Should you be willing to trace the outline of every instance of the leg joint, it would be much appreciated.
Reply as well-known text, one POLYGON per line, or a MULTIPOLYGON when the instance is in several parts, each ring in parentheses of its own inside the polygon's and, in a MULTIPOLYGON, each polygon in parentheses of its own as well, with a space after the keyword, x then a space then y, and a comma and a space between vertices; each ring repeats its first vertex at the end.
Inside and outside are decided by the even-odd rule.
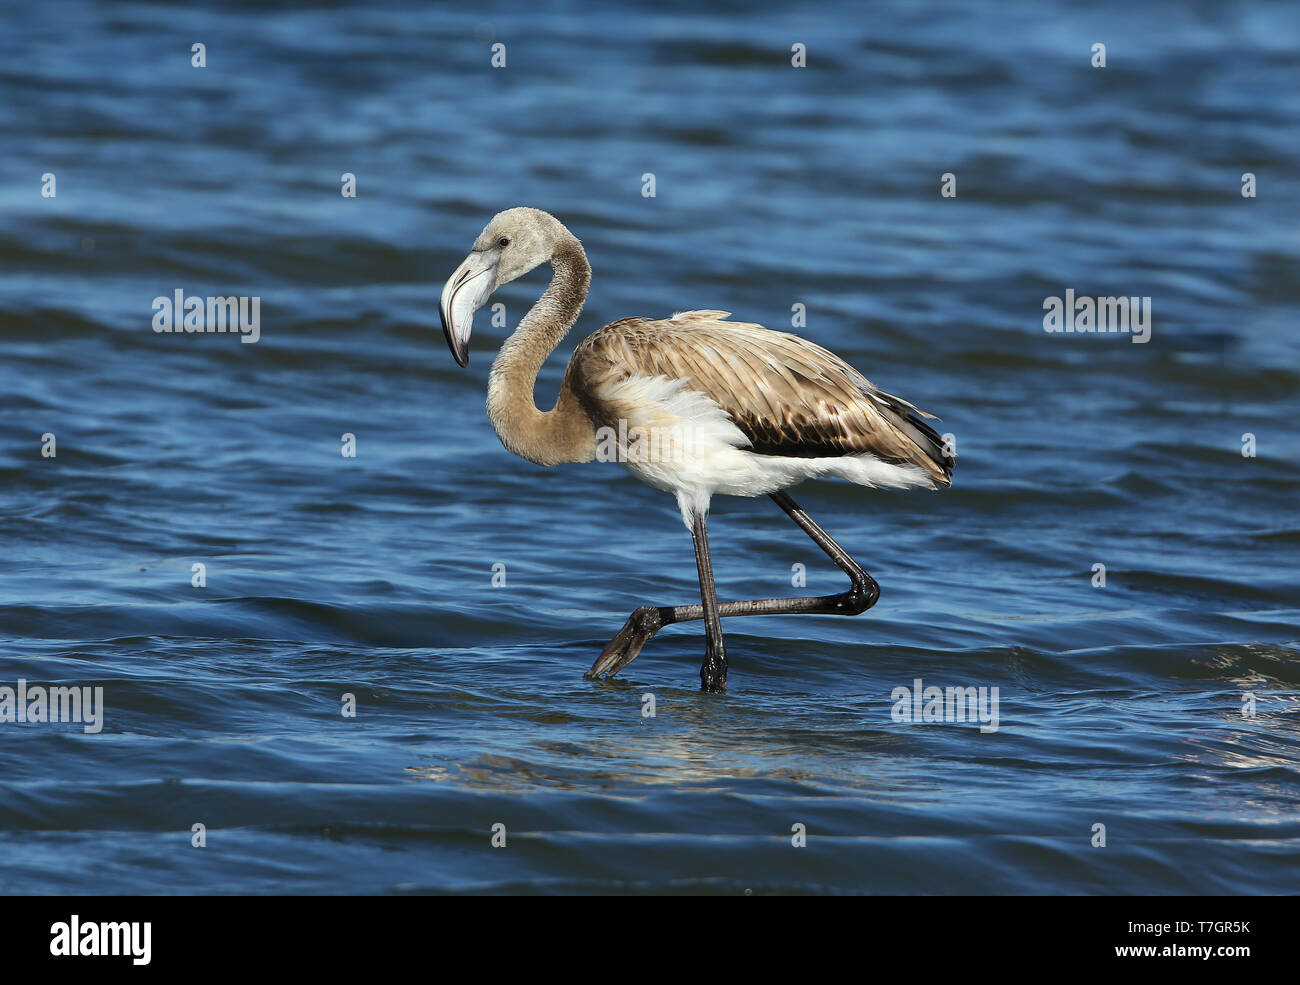
POLYGON ((880 590, 878 583, 868 574, 864 571, 860 571, 853 574, 852 587, 843 595, 842 610, 845 615, 858 615, 870 608, 879 600, 880 590))
POLYGON ((647 636, 652 635, 665 625, 662 610, 654 606, 644 605, 634 610, 629 621, 638 634, 647 636))

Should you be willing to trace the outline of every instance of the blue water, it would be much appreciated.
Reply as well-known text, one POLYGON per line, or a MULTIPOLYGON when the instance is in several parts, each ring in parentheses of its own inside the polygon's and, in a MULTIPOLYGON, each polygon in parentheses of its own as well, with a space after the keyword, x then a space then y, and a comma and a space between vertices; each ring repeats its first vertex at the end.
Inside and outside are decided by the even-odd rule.
MULTIPOLYGON (((398 6, 331 4, 274 14, 236 5, 6 4, 0 44, 0 681, 104 687, 105 727, 0 722, 0 890, 11 893, 792 892, 943 893, 1294 893, 1300 864, 1300 341, 1299 14, 1294 4, 875 4, 835 0, 804 11, 758 2, 710 13, 693 4, 398 6), (886 493, 826 481, 794 495, 881 582, 882 601, 864 616, 729 620, 730 687, 725 696, 699 694, 700 624, 667 629, 612 683, 581 676, 633 607, 697 598, 692 547, 671 499, 609 464, 542 470, 504 452, 482 404, 491 354, 509 331, 478 315, 469 370, 454 366, 438 328, 438 290, 492 213, 522 203, 553 211, 583 240, 595 270, 587 312, 542 374, 538 399, 549 405, 575 341, 614 318, 714 307, 781 329, 804 303, 807 337, 836 350, 879 385, 941 415, 961 455, 951 491, 886 493), (1152 340, 1044 333, 1043 299, 1065 293, 1152 297, 1152 340), (261 338, 153 333, 151 301, 184 292, 261 297, 261 338), (892 691, 923 683, 999 689, 1000 727, 894 722, 892 691), (793 43, 807 44, 807 68, 790 67, 793 43), (506 68, 490 67, 493 42, 506 43, 506 68), (939 195, 942 173, 956 175, 957 198, 939 195), (1094 42, 1107 44, 1107 67, 1089 65, 1094 42)), ((806 565, 808 592, 839 592, 844 578, 768 500, 717 500, 710 523, 721 597, 793 596, 792 565, 806 565)), ((545 286, 544 269, 500 291, 511 327, 545 286)))

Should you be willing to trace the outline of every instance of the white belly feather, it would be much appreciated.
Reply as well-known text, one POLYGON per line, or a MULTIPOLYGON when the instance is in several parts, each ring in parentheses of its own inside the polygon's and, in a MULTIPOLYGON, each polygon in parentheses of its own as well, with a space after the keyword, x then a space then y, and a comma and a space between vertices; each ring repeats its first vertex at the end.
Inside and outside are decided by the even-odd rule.
POLYGON ((596 393, 601 403, 615 413, 618 419, 599 430, 597 460, 617 461, 647 484, 675 494, 688 529, 696 513, 707 513, 713 494, 753 497, 769 494, 814 477, 837 477, 870 487, 902 488, 912 486, 932 487, 930 476, 919 466, 890 464, 868 453, 814 458, 761 455, 748 451, 750 441, 715 400, 691 387, 689 380, 671 380, 665 377, 633 376, 625 380, 606 382, 596 393))

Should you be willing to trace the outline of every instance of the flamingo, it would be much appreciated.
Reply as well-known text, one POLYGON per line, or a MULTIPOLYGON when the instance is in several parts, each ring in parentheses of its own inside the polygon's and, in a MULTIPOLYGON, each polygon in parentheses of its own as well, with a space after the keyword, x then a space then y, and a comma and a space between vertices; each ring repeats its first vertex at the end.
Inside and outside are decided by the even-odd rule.
POLYGON ((725 691, 728 665, 720 618, 767 614, 859 615, 879 600, 879 584, 784 491, 808 477, 838 477, 869 487, 942 489, 950 486, 955 454, 923 419, 935 417, 880 389, 830 351, 794 335, 728 319, 729 311, 689 310, 661 320, 631 316, 606 325, 580 342, 570 359, 554 407, 540 411, 533 397, 539 370, 577 320, 588 294, 592 270, 580 241, 554 215, 521 206, 494 215, 445 284, 440 299, 441 324, 452 355, 461 367, 467 366, 473 316, 495 290, 549 261, 553 270, 551 283, 503 344, 491 368, 487 391, 487 416, 507 451, 543 467, 614 459, 647 484, 673 494, 694 543, 702 604, 637 607, 584 676, 610 678, 629 665, 661 627, 702 618, 707 642, 699 676, 703 692, 725 691), (717 602, 706 522, 713 495, 768 496, 849 576, 849 589, 830 596, 717 602))

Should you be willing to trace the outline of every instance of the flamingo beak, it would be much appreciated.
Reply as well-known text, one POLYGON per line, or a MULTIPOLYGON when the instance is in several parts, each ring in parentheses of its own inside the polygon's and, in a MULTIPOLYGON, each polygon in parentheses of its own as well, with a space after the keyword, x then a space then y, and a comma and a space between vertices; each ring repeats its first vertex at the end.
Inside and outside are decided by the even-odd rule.
POLYGON ((443 331, 452 354, 459 365, 464 368, 468 363, 468 347, 474 314, 487 300, 495 286, 495 272, 499 257, 483 252, 472 252, 445 283, 440 300, 440 314, 443 331))

